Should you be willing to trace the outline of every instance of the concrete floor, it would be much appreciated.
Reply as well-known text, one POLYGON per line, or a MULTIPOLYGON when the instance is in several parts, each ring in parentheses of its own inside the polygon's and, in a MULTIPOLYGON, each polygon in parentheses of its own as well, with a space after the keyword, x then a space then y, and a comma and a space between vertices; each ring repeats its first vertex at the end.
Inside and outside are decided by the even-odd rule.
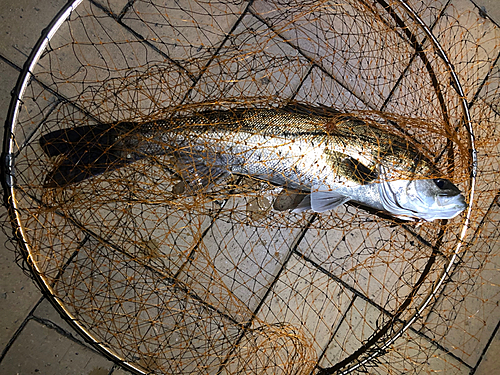
MULTIPOLYGON (((123 374, 128 373, 97 352, 89 345, 63 320, 16 263, 13 247, 2 233, 0 252, 0 374, 10 375, 19 374, 81 374, 90 375, 123 374)), ((480 284, 473 286, 466 302, 461 304, 456 320, 442 323, 451 327, 444 345, 440 346, 438 354, 450 362, 456 362, 455 372, 448 370, 445 374, 458 373, 462 374, 491 375, 500 372, 500 308, 498 308, 500 291, 498 233, 496 229, 500 215, 500 207, 492 204, 483 234, 492 233, 485 240, 493 244, 489 256, 489 262, 474 275, 480 284), (458 354, 462 344, 468 356, 458 354), (463 340, 469 335, 472 340, 463 340)), ((43 29, 66 2, 62 0, 46 0, 42 2, 31 0, 2 0, 0 4, 0 72, 0 124, 5 122, 10 96, 22 66, 43 29)), ((489 17, 488 21, 494 29, 500 25, 500 3, 496 0, 452 0, 451 4, 461 11, 470 9, 472 13, 489 17)), ((492 32, 482 36, 488 55, 496 57, 500 53, 498 34, 492 32)), ((490 69, 497 71, 490 87, 499 84, 498 66, 487 66, 481 73, 474 76, 474 82, 468 81, 469 85, 473 86, 483 81, 490 69)), ((429 368, 439 371, 439 364, 429 360, 429 368)), ((419 350, 425 350, 426 345, 422 344, 419 350)), ((6 218, 3 207, 0 212, 6 218)))

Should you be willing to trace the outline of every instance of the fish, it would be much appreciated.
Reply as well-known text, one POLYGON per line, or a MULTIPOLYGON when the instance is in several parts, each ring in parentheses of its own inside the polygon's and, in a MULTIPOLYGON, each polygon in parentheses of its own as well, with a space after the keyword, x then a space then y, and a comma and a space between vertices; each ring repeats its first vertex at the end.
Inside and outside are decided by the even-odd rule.
POLYGON ((333 108, 299 103, 292 103, 282 107, 256 108, 206 109, 189 113, 176 113, 159 120, 86 125, 52 131, 40 137, 39 144, 47 156, 56 160, 55 167, 46 175, 45 188, 62 188, 147 158, 165 156, 171 161, 171 168, 183 181, 176 188, 178 193, 196 192, 230 176, 245 176, 296 193, 293 206, 278 209, 300 213, 310 210, 317 213, 333 210, 346 203, 351 203, 407 221, 429 221, 454 218, 467 207, 462 191, 441 173, 420 146, 403 135, 389 130, 377 121, 338 111, 333 108))

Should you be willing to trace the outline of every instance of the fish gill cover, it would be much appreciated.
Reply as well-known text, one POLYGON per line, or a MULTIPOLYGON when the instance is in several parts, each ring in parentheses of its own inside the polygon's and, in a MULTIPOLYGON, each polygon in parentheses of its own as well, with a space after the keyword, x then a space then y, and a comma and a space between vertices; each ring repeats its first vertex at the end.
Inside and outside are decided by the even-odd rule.
MULTIPOLYGON (((486 162, 480 170, 480 202, 472 201, 476 164, 474 142, 487 150, 495 140, 496 109, 489 104, 496 91, 479 100, 476 93, 487 88, 469 85, 475 70, 492 63, 488 54, 480 64, 451 65, 404 4, 315 1, 194 1, 130 1, 123 9, 108 1, 82 1, 52 36, 32 73, 10 132, 7 188, 13 223, 34 277, 57 307, 97 348, 137 373, 325 374, 377 368, 381 372, 426 371, 426 363, 437 349, 424 340, 433 339, 446 347, 446 331, 438 322, 454 317, 442 304, 459 301, 461 291, 439 288, 451 268, 459 278, 471 270, 466 264, 453 265, 459 255, 464 260, 474 243, 483 241, 480 221, 491 209, 497 186, 486 162), (456 207, 440 216, 436 205, 419 214, 402 209, 418 200, 421 185, 414 188, 404 202, 390 200, 401 189, 416 180, 431 184, 433 204, 444 205, 450 195, 456 207), (414 337, 429 356, 415 359, 401 335, 414 337), (341 187, 357 188, 357 195, 327 193, 340 191, 341 187), (471 137, 469 111, 477 138, 471 137), (473 234, 463 237, 469 225, 473 234)), ((443 44, 454 27, 464 31, 465 39, 452 45, 451 58, 464 60, 476 38, 459 23, 457 9, 429 4, 414 8, 443 44)), ((473 347, 442 367, 450 371, 465 362, 473 347)), ((479 20, 470 27, 486 24, 479 20)))

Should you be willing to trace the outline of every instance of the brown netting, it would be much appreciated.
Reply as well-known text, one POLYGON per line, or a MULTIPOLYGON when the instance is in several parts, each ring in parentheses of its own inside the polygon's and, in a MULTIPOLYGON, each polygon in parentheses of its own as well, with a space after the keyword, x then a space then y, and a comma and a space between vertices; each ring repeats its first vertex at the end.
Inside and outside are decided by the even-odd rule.
MULTIPOLYGON (((19 98, 20 108, 9 131, 7 189, 14 228, 36 280, 59 309, 95 346, 138 373, 167 374, 292 374, 364 372, 374 373, 459 372, 476 354, 477 342, 488 327, 484 324, 446 360, 435 353, 457 346, 446 335, 468 323, 461 317, 464 299, 471 296, 487 307, 493 298, 481 296, 477 271, 491 266, 500 210, 495 204, 498 149, 497 70, 493 69, 497 39, 484 42, 482 35, 497 35, 496 26, 488 19, 436 1, 408 2, 443 46, 464 89, 466 108, 443 54, 401 2, 327 1, 141 1, 117 2, 97 0, 79 3, 48 42, 19 98), (212 181, 209 187, 189 194, 178 186, 185 172, 176 170, 170 155, 154 155, 63 187, 46 187, 47 175, 60 160, 46 156, 39 144, 40 137, 55 130, 98 124, 144 123, 207 110, 282 108, 291 103, 320 106, 355 115, 405 139, 433 160, 442 175, 459 186, 473 209, 451 220, 411 223, 349 204, 321 214, 280 211, 273 207, 283 188, 251 177, 238 175, 212 181), (473 195, 475 155, 468 126, 467 109, 471 113, 478 158, 477 184, 473 195)), ((297 197, 291 193, 286 209, 297 197)))

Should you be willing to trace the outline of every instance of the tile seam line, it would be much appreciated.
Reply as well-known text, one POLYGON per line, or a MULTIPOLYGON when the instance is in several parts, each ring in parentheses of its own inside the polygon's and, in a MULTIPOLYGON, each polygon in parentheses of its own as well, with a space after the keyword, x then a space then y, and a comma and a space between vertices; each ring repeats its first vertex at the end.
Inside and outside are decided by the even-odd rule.
MULTIPOLYGON (((379 20, 385 25, 395 31, 397 36, 415 50, 409 59, 408 63, 404 69, 381 106, 379 110, 384 110, 393 95, 395 91, 399 87, 407 72, 410 68, 414 60, 415 60, 418 56, 426 68, 428 65, 421 55, 422 51, 421 48, 428 39, 427 35, 420 41, 415 38, 415 41, 412 39, 407 30, 403 27, 399 29, 394 29, 394 26, 387 22, 384 18, 380 17, 379 20)), ((445 12, 452 0, 448 0, 443 7, 429 29, 432 30, 438 22, 440 18, 445 12)), ((394 12, 390 4, 388 10, 385 4, 384 6, 385 1, 381 0, 377 0, 373 2, 377 2, 391 17, 394 12)), ((369 6, 369 3, 363 0, 358 0, 374 13, 376 12, 375 8, 369 6)), ((438 101, 440 101, 441 94, 439 89, 436 91, 437 86, 433 84, 438 101)), ((431 81, 434 73, 427 68, 431 81)), ((399 26, 398 21, 396 20, 396 26, 399 26)), ((443 111, 446 116, 447 111, 443 111)))
POLYGON ((414 327, 410 326, 408 330, 412 332, 418 336, 421 337, 426 340, 432 345, 436 348, 442 351, 447 355, 453 358, 460 363, 469 369, 472 369, 473 367, 458 356, 456 355, 447 348, 423 333, 415 329, 414 327))
MULTIPOLYGON (((330 73, 320 64, 303 52, 301 48, 297 45, 292 44, 288 39, 275 30, 275 28, 271 25, 252 9, 250 7, 249 13, 266 26, 292 48, 297 51, 306 59, 311 63, 313 67, 316 67, 329 77, 331 79, 338 84, 352 95, 361 102, 365 104, 370 107, 366 102, 366 98, 360 98, 359 95, 354 92, 342 82, 337 79, 334 75, 330 73)), ((372 110, 376 108, 371 107, 372 110)))
POLYGON ((469 108, 472 108, 473 106, 479 98, 482 90, 486 84, 490 77, 494 68, 497 64, 500 58, 500 52, 493 61, 482 81, 474 96, 469 103, 469 108))
MULTIPOLYGON (((487 19, 486 18, 496 25, 498 27, 500 27, 500 19, 499 22, 498 22, 492 18, 491 17, 488 13, 488 12, 485 13, 486 17, 482 17, 483 19, 487 19)), ((478 11, 482 11, 481 7, 475 3, 476 0, 469 0, 474 6, 478 11)))
POLYGON ((0 60, 1 60, 11 67, 20 72, 22 71, 22 68, 20 67, 12 61, 3 55, 4 54, 0 52, 0 60))
POLYGON ((499 330, 500 328, 500 321, 499 321, 496 326, 488 340, 488 341, 481 354, 481 355, 476 364, 471 371, 469 375, 474 375, 485 356, 495 336, 499 330))
MULTIPOLYGON (((36 315, 36 309, 29 319, 36 322, 41 325, 49 329, 54 331, 58 334, 85 348, 91 350, 93 353, 108 359, 102 355, 103 354, 90 346, 85 345, 85 342, 78 339, 72 333, 61 327, 61 326, 49 319, 43 318, 36 315)), ((48 299, 45 296, 44 299, 48 299)))
MULTIPOLYGON (((468 108, 471 109, 476 102, 479 97, 479 95, 486 83, 489 78, 493 68, 494 68, 500 57, 500 53, 494 59, 486 74, 480 84, 479 87, 472 98, 468 103, 468 108)), ((439 16, 435 24, 431 27, 431 31, 442 16, 449 15, 445 11, 452 6, 452 0, 448 0, 448 2, 439 16)), ((482 18, 487 19, 498 27, 500 27, 500 24, 496 23, 490 16, 482 18)), ((473 0, 469 0, 474 6, 477 10, 481 11, 481 8, 476 4, 475 4, 473 0)), ((439 159, 445 151, 445 147, 441 152, 437 159, 439 159)))
POLYGON ((94 0, 89 0, 92 5, 104 12, 106 16, 107 16, 113 20, 122 27, 133 36, 138 39, 138 42, 153 50, 161 56, 169 61, 180 69, 181 69, 184 74, 186 74, 191 81, 196 81, 196 77, 188 69, 183 66, 177 61, 173 59, 164 52, 155 46, 139 33, 131 27, 126 24, 120 19, 109 9, 101 4, 98 3, 94 0))
POLYGON ((309 61, 309 65, 306 73, 304 74, 299 83, 292 94, 289 99, 285 100, 289 103, 291 103, 295 101, 296 96, 297 96, 304 85, 305 81, 310 77, 314 69, 315 65, 315 64, 309 61))
MULTIPOLYGON (((405 23, 393 8, 386 0, 376 0, 387 12, 389 16, 393 19, 397 26, 401 29, 408 40, 409 45, 414 49, 416 54, 418 55, 428 74, 441 110, 445 128, 451 126, 450 122, 449 109, 444 98, 441 88, 441 83, 438 79, 435 70, 423 48, 422 42, 419 42, 415 35, 410 29, 406 27, 405 23)), ((404 8, 404 13, 414 20, 412 21, 419 24, 419 29, 424 31, 429 30, 426 39, 429 38, 433 46, 433 50, 441 57, 444 63, 448 66, 446 56, 439 53, 439 42, 436 46, 432 41, 433 36, 432 31, 423 21, 417 22, 418 16, 415 12, 412 7, 402 0, 400 3, 404 8), (414 18, 410 12, 412 12, 417 19, 414 18)))
MULTIPOLYGON (((486 83, 490 77, 492 71, 497 64, 500 58, 500 52, 493 60, 493 61, 483 79, 482 79, 480 84, 477 90, 472 98, 468 103, 468 108, 470 111, 479 98, 481 92, 486 83)), ((443 155, 446 150, 446 147, 444 147, 437 158, 438 159, 443 155)), ((493 110, 496 114, 496 112, 491 106, 489 103, 485 103, 493 110)))
POLYGON ((250 0, 246 6, 232 26, 228 32, 226 32, 224 37, 217 47, 214 52, 199 71, 199 74, 194 78, 191 86, 186 92, 183 99, 182 98, 182 103, 186 102, 189 98, 194 89, 198 86, 202 78, 208 70, 212 63, 223 47, 228 41, 231 35, 242 22, 242 20, 248 15, 246 14, 251 14, 250 9, 253 4, 254 0, 250 0))
MULTIPOLYGON (((412 55, 408 64, 395 84, 391 90, 391 91, 385 100, 380 109, 383 112, 387 106, 392 98, 395 92, 400 86, 401 81, 405 78, 408 71, 418 56, 418 52, 416 50, 413 55, 412 55)), ((452 0, 448 0, 441 10, 436 18, 433 22, 432 26, 429 27, 432 31, 436 25, 445 13, 448 7, 452 0)), ((423 45, 428 41, 428 37, 426 36, 421 40, 421 44, 423 45)), ((397 33, 404 41, 408 42, 399 32, 397 33)))
MULTIPOLYGON (((384 309, 382 306, 380 306, 362 293, 344 281, 335 276, 311 259, 295 250, 295 255, 300 258, 309 263, 319 271, 323 273, 337 283, 353 293, 353 295, 368 303, 373 307, 377 309, 388 316, 388 317, 393 318, 393 314, 384 309)), ((442 345, 437 342, 425 334, 417 330, 413 326, 409 326, 409 330, 421 337, 425 339, 432 345, 441 350, 461 363, 470 369, 473 367, 459 357, 452 353, 449 349, 442 345)), ((404 324, 407 322, 399 318, 398 317, 394 322, 404 324)))
MULTIPOLYGON (((56 105, 64 104, 68 104, 70 105, 83 114, 98 123, 102 123, 101 122, 84 109, 73 103, 73 101, 67 98, 63 95, 55 91, 46 84, 38 79, 36 76, 31 73, 30 72, 31 76, 31 80, 36 83, 40 85, 43 89, 49 92, 50 94, 55 96, 59 101, 56 105)), ((9 59, 0 53, 0 59, 10 66, 18 71, 18 72, 22 72, 23 68, 20 67, 9 59)), ((12 101, 12 97, 14 96, 15 88, 15 84, 10 93, 10 101, 12 101)), ((6 124, 9 119, 7 117, 5 123, 6 124)))
POLYGON ((230 357, 238 347, 239 347, 247 329, 250 329, 259 312, 274 288, 274 287, 278 282, 280 277, 287 267, 290 260, 295 254, 297 248, 304 238, 306 233, 318 215, 314 214, 308 218, 306 223, 300 232, 295 238, 289 249, 289 250, 281 265, 281 266, 271 282, 267 287, 266 291, 253 311, 241 334, 235 342, 232 348, 226 356, 226 358, 222 361, 216 374, 221 375, 223 370, 225 369, 230 359, 230 357))
MULTIPOLYGON (((30 311, 22 322, 21 324, 11 337, 8 342, 3 349, 0 355, 0 365, 10 350, 10 349, 16 341, 27 324, 32 318, 34 312, 45 298, 43 294, 30 311)), ((38 285, 37 286, 37 291, 41 292, 38 286, 38 285)))
POLYGON ((117 19, 121 22, 123 17, 127 14, 129 10, 136 2, 136 0, 128 0, 127 3, 121 10, 117 17, 117 19))
POLYGON ((318 369, 318 365, 323 359, 325 357, 328 350, 334 341, 334 339, 340 328, 346 319, 346 315, 348 314, 355 302, 358 297, 357 295, 353 294, 353 296, 351 299, 347 308, 342 315, 335 328, 331 334, 329 340, 328 340, 319 356, 315 367, 314 367, 309 375, 314 375, 318 369))

